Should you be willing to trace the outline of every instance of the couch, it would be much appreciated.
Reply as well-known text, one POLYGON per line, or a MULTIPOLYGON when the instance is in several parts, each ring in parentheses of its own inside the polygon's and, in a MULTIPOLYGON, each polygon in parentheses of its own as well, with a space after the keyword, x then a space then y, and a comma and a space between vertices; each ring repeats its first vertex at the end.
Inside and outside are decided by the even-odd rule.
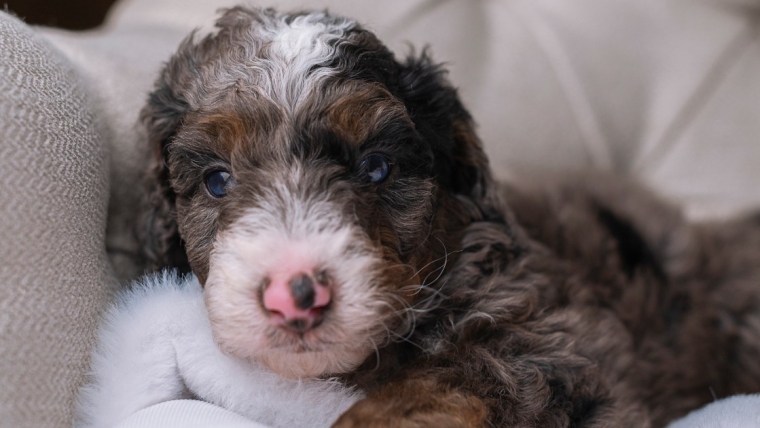
MULTIPOLYGON (((695 220, 728 216, 760 206, 760 6, 760 0, 311 0, 261 0, 256 3, 285 9, 324 8, 360 19, 398 53, 429 44, 435 59, 446 62, 466 104, 475 117, 496 175, 503 179, 541 171, 602 169, 636 177, 679 205, 695 220)), ((159 68, 186 34, 197 26, 209 31, 217 8, 240 2, 233 0, 121 0, 101 27, 83 33, 28 26, 10 14, 0 13, 0 427, 62 427, 71 425, 76 392, 85 379, 98 319, 116 289, 142 272, 134 228, 146 155, 137 116, 159 68)))

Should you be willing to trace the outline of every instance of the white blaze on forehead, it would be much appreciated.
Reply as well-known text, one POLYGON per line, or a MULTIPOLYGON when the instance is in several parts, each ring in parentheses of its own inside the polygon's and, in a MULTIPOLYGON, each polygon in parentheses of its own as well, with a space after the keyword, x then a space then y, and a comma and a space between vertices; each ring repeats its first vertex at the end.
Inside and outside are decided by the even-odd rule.
POLYGON ((338 26, 330 26, 322 22, 323 14, 311 14, 296 18, 289 25, 282 22, 282 26, 278 28, 273 38, 272 50, 279 58, 288 63, 310 65, 323 63, 332 57, 334 49, 329 44, 342 36, 349 26, 346 20, 338 26))
POLYGON ((280 14, 262 16, 263 23, 253 23, 243 43, 245 44, 244 72, 253 74, 253 84, 257 86, 263 94, 291 113, 325 77, 335 74, 336 70, 325 67, 315 68, 329 64, 336 56, 336 42, 356 25, 353 21, 329 17, 324 13, 316 12, 294 18, 289 22, 285 21, 288 15, 280 14))
POLYGON ((311 14, 296 18, 288 25, 283 22, 272 43, 270 50, 274 67, 283 67, 278 75, 283 78, 283 86, 273 85, 273 89, 279 89, 278 100, 292 110, 303 100, 316 85, 318 81, 325 77, 333 74, 335 70, 331 70, 324 67, 318 70, 312 70, 316 66, 325 65, 331 61, 336 54, 335 43, 354 24, 349 21, 342 21, 337 25, 327 25, 323 22, 324 14, 311 14))

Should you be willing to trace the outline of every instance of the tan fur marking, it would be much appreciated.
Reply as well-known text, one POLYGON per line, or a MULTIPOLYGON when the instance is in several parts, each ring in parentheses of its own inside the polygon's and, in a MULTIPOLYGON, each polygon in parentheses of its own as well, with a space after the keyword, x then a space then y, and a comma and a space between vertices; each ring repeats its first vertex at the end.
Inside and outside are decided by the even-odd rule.
POLYGON ((348 85, 347 94, 337 99, 327 110, 327 120, 332 131, 345 141, 350 143, 359 144, 364 141, 390 120, 401 118, 408 120, 406 111, 402 103, 396 99, 384 88, 374 85, 348 85))
POLYGON ((195 125, 212 137, 212 141, 222 150, 226 153, 231 153, 238 144, 251 136, 252 130, 239 115, 231 113, 217 113, 205 116, 201 115, 195 125))
POLYGON ((349 427, 408 427, 468 428, 484 426, 488 413, 482 401, 473 395, 453 389, 430 378, 421 378, 389 383, 376 394, 355 404, 333 425, 334 428, 349 427))

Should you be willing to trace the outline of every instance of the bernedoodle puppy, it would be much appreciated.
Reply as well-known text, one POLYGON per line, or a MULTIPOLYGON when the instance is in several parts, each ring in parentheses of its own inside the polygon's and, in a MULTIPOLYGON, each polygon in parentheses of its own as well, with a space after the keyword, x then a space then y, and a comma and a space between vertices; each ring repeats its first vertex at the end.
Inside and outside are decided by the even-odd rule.
POLYGON ((632 183, 607 177, 547 180, 548 184, 500 185, 493 180, 472 120, 441 68, 424 53, 399 62, 375 36, 352 20, 322 12, 285 14, 273 11, 237 7, 224 11, 215 33, 202 38, 190 36, 166 65, 142 114, 155 157, 151 171, 150 213, 146 217, 145 252, 156 268, 171 267, 196 274, 202 285, 216 343, 225 353, 261 362, 283 376, 297 378, 337 376, 368 394, 337 421, 335 426, 657 427, 720 396, 760 390, 760 218, 748 218, 721 224, 687 224, 675 210, 632 183))

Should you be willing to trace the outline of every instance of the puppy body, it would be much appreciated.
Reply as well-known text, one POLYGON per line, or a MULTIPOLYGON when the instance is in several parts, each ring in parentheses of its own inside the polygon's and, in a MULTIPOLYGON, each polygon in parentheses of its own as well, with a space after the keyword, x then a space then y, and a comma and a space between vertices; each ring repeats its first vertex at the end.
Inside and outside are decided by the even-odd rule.
POLYGON ((146 253, 156 266, 192 270, 203 284, 215 340, 226 353, 262 362, 288 378, 340 375, 369 394, 338 420, 337 426, 658 426, 711 400, 711 391, 719 396, 760 390, 758 297, 760 293, 760 228, 756 219, 717 225, 688 225, 678 213, 633 184, 609 179, 582 178, 543 186, 522 185, 503 188, 494 183, 470 118, 441 72, 425 55, 400 62, 371 34, 352 21, 320 13, 285 14, 234 7, 218 21, 219 32, 198 41, 191 36, 169 62, 143 115, 156 158, 152 171, 151 211, 146 218, 146 253), (312 271, 330 295, 309 329, 285 330, 265 296, 283 276, 312 271))
POLYGON ((716 398, 760 390, 760 368, 756 356, 760 349, 760 251, 760 223, 753 217, 726 223, 690 225, 673 209, 636 185, 611 177, 573 177, 505 187, 504 194, 509 211, 504 222, 472 222, 464 236, 461 255, 437 285, 429 309, 418 314, 415 332, 380 357, 387 359, 385 370, 356 371, 352 377, 377 389, 379 399, 360 402, 338 425, 355 427, 368 420, 379 426, 403 425, 403 418, 391 409, 400 408, 420 417, 413 426, 595 426, 659 427, 716 398), (454 395, 477 422, 461 420, 449 425, 447 394, 454 395), (419 411, 432 401, 418 392, 422 389, 441 392, 436 411, 419 411))

